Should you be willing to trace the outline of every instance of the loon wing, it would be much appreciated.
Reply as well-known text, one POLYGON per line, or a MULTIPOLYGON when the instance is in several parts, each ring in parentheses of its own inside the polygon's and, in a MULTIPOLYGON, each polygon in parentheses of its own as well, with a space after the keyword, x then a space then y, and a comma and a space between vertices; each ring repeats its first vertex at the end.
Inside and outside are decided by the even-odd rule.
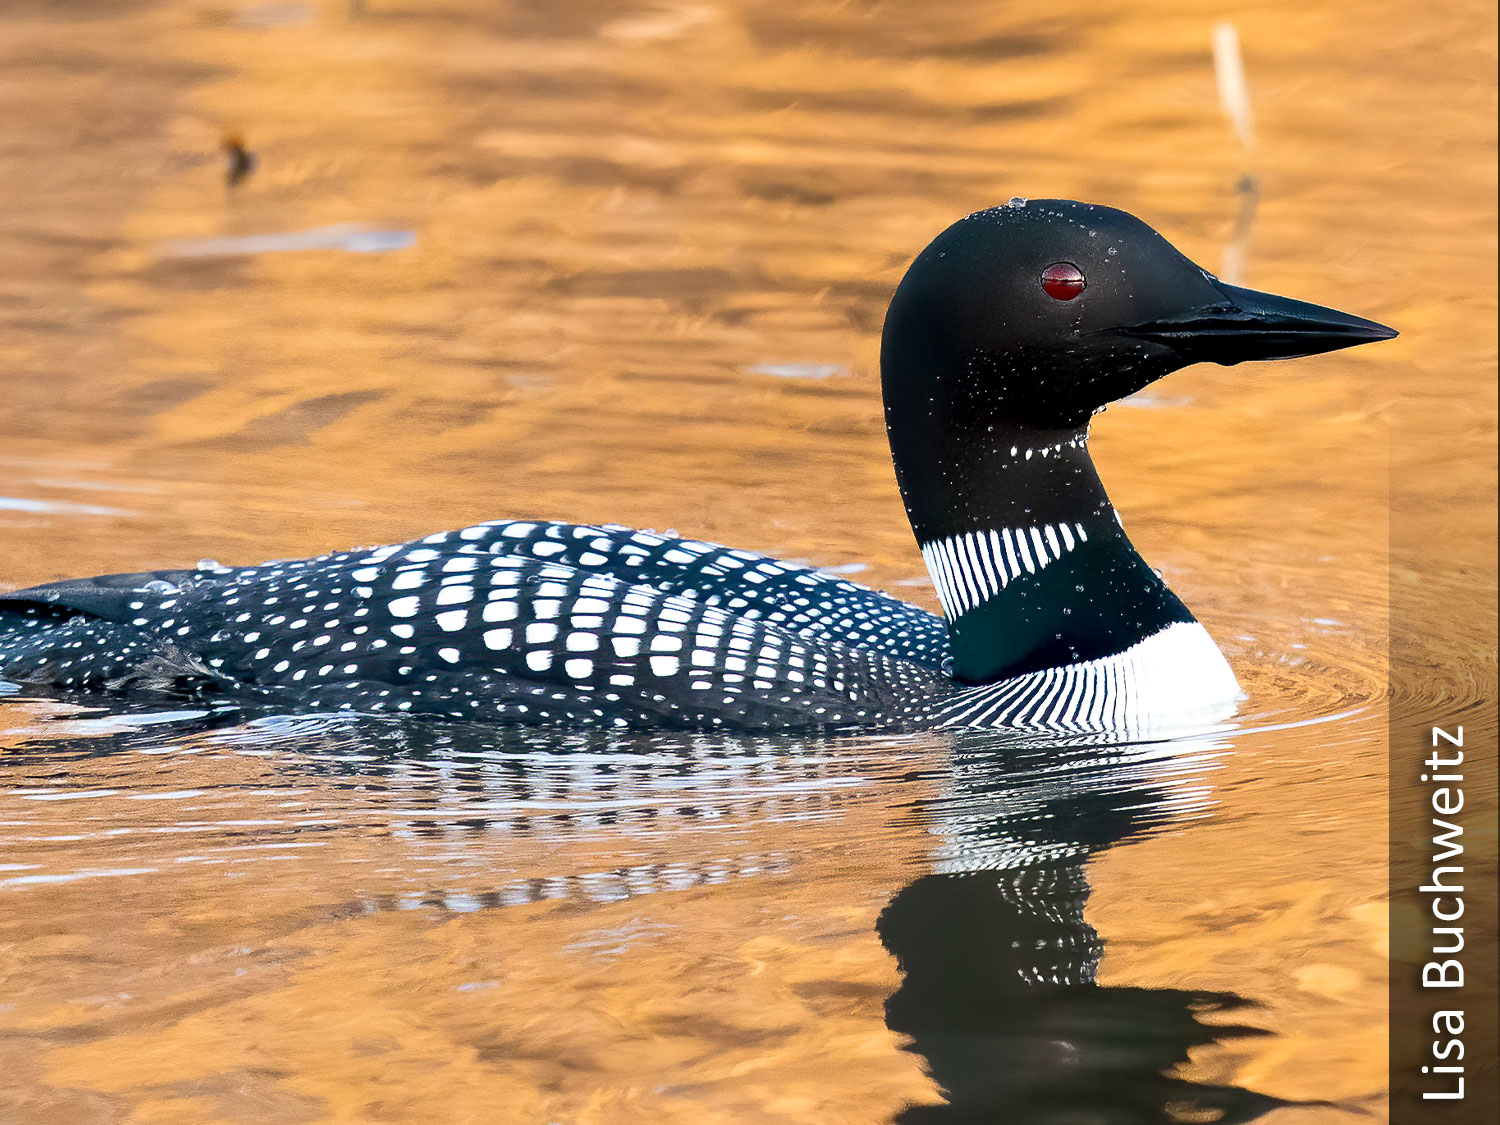
POLYGON ((471 550, 549 561, 722 607, 739 617, 766 621, 800 637, 878 652, 941 672, 949 653, 946 624, 933 614, 881 592, 807 566, 713 543, 617 526, 575 525, 561 522, 508 520, 486 523, 443 535, 445 545, 457 538, 471 550))

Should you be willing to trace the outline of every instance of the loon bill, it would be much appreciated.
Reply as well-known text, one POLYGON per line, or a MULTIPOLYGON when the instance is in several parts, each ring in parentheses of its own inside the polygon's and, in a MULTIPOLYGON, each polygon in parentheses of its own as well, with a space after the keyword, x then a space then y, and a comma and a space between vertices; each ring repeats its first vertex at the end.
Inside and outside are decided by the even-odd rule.
POLYGON ((951 726, 1136 732, 1174 719, 1227 714, 1240 691, 1210 636, 1131 546, 1088 456, 1089 419, 1101 408, 1190 363, 1292 358, 1396 336, 1394 330, 1335 310, 1227 285, 1195 265, 1143 222, 1116 209, 1064 200, 1014 200, 955 222, 918 255, 895 292, 884 326, 881 365, 887 427, 899 488, 947 621, 869 588, 766 556, 621 527, 499 520, 396 545, 240 568, 217 565, 58 582, 0 596, 0 678, 65 690, 207 697, 282 710, 349 710, 471 719, 622 726, 916 728, 951 726))

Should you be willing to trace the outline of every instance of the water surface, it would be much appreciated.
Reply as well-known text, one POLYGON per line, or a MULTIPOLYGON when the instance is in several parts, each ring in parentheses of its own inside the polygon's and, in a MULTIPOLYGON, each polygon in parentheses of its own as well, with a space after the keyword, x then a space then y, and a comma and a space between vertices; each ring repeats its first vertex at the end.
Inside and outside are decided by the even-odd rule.
MULTIPOLYGON (((895 492, 881 425, 876 360, 883 307, 909 258, 954 217, 1015 195, 1088 198, 1136 211, 1209 269, 1240 253, 1247 284, 1336 305, 1402 329, 1392 344, 1286 364, 1192 368, 1099 418, 1092 447, 1134 540, 1221 642, 1250 698, 1231 728, 1157 746, 1041 745, 997 737, 621 738, 310 717, 256 721, 0 697, 0 1118, 22 1122, 1366 1121, 1385 1112, 1386 409, 1395 393, 1430 397, 1465 432, 1485 416, 1467 389, 1494 367, 1494 277, 1462 266, 1493 260, 1493 15, 1481 4, 1362 6, 1278 2, 1205 12, 1201 5, 790 4, 198 3, 119 5, 15 5, 0 30, 13 122, 0 153, 0 581, 304 555, 506 516, 623 522, 806 559, 937 608, 895 492), (1218 19, 1237 23, 1256 117, 1252 152, 1220 113, 1209 44, 1218 19), (235 132, 258 157, 231 189, 219 142, 235 132), (1260 185, 1249 241, 1237 248, 1246 173, 1260 185)), ((1427 471, 1448 490, 1491 486, 1434 442, 1427 471)))

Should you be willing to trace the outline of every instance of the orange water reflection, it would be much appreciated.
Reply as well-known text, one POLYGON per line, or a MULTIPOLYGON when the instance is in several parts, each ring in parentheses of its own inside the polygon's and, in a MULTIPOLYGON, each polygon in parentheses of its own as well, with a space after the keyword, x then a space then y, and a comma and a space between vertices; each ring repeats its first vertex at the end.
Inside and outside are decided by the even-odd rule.
MULTIPOLYGON (((0 26, 13 125, 1 152, 0 497, 1 581, 18 586, 68 574, 300 555, 512 514, 667 528, 825 565, 863 563, 860 579, 936 607, 893 488, 874 366, 884 303, 910 256, 957 215, 1017 194, 1088 198, 1136 211, 1210 268, 1233 234, 1242 171, 1262 185, 1245 280, 1395 324, 1399 342, 1277 367, 1192 368, 1100 419, 1094 452, 1135 540, 1223 644, 1251 695, 1248 733, 1211 770, 1212 807, 1130 843, 1089 853, 1087 920, 1105 941, 1104 987, 1233 993, 1259 1006, 1224 1017, 1272 1033, 1197 1046, 1175 1074, 1289 1101, 1265 1121, 1365 1120, 1384 1092, 1384 723, 1386 406, 1395 392, 1429 397, 1466 433, 1494 410, 1470 385, 1494 367, 1494 276, 1453 266, 1493 258, 1493 12, 1469 1, 1412 13, 1403 3, 1329 3, 1076 5, 684 3, 177 3, 20 5, 0 26), (1257 149, 1248 156, 1219 112, 1208 48, 1216 19, 1238 24, 1256 112, 1257 149), (239 130, 259 164, 230 190, 219 143, 239 130)), ((883 1008, 903 978, 876 930, 883 909, 937 863, 951 748, 938 742, 832 744, 624 786, 640 828, 560 822, 443 760, 391 769, 355 757, 336 769, 248 742, 131 737, 102 754, 98 727, 58 724, 41 704, 0 704, 1 1116, 20 1121, 878 1121, 942 1096, 883 1008), (473 896, 613 869, 653 871, 642 893, 601 901, 569 893, 466 908, 473 896), (720 879, 672 883, 673 864, 720 879)), ((1434 442, 1423 470, 1444 487, 1485 479, 1434 442)))

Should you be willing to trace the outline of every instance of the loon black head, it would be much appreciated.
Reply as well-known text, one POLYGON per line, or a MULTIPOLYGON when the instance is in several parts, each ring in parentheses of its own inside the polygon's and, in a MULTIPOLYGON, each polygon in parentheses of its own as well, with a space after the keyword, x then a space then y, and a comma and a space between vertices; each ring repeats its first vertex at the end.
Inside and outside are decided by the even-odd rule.
POLYGON ((1187 364, 1299 357, 1395 336, 1387 327, 1331 309, 1224 284, 1188 259, 1140 219, 1108 207, 1061 200, 1015 200, 961 219, 941 234, 915 259, 893 297, 882 339, 882 383, 889 437, 903 498, 949 617, 957 677, 975 682, 1111 655, 1156 629, 1193 618, 1142 563, 1122 534, 1087 453, 1087 425, 1095 412, 1187 364))
POLYGON ((892 407, 934 411, 956 428, 995 424, 1042 430, 1077 428, 1103 407, 1188 364, 1203 361, 1225 363, 1304 356, 1395 336, 1391 329, 1335 310, 1227 285, 1200 268, 1141 220, 1113 208, 1060 200, 1017 201, 970 215, 942 232, 914 261, 896 292, 886 320, 883 342, 884 387, 892 407))

